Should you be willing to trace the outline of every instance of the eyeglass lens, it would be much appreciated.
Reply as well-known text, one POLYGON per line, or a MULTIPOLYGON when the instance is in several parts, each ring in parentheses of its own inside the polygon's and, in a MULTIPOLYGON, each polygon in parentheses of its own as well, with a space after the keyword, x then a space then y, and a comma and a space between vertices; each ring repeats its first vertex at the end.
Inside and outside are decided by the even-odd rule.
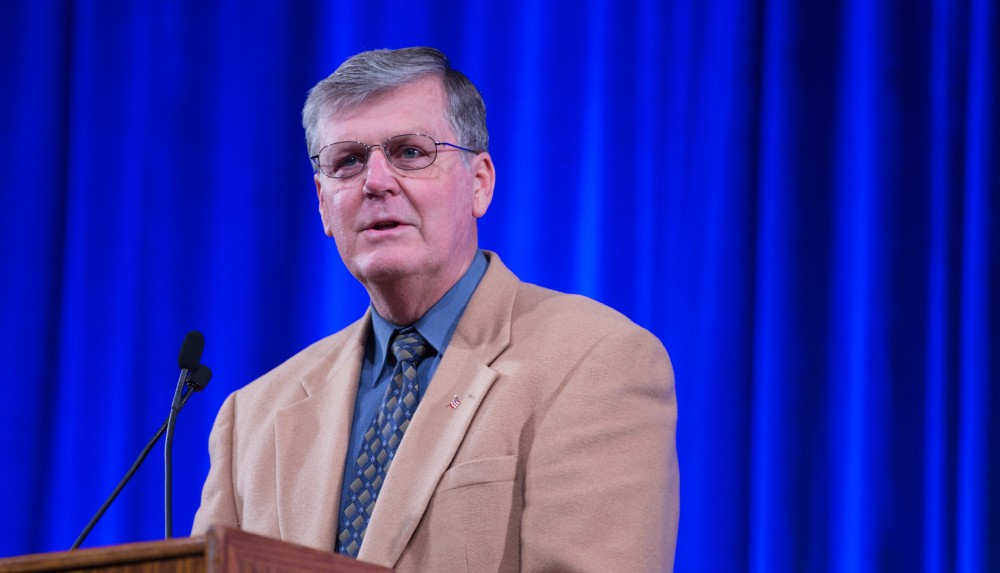
POLYGON ((329 177, 340 178, 349 177, 361 171, 366 164, 371 150, 377 147, 382 147, 390 164, 399 169, 406 170, 414 170, 426 168, 432 164, 436 158, 437 148, 436 142, 430 137, 420 134, 407 134, 392 137, 380 145, 368 146, 358 142, 339 142, 328 145, 320 151, 318 161, 320 170, 329 177))

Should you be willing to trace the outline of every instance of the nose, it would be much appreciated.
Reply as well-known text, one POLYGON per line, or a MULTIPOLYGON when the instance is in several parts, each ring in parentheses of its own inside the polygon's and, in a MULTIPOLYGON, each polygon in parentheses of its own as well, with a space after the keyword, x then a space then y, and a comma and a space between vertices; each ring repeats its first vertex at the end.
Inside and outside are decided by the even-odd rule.
POLYGON ((366 195, 377 196, 382 196, 386 194, 396 194, 400 191, 395 172, 388 161, 384 148, 380 146, 374 146, 369 150, 370 154, 365 169, 364 177, 365 177, 363 190, 366 195))

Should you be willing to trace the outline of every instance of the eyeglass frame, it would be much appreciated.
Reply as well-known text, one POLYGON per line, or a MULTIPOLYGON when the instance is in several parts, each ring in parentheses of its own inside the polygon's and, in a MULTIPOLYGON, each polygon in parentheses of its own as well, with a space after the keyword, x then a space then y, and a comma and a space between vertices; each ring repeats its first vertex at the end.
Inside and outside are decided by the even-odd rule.
POLYGON ((337 179, 348 179, 364 172, 371 155, 372 149, 378 147, 382 149, 387 161, 393 168, 405 171, 416 171, 428 168, 435 163, 438 153, 438 146, 447 146, 475 154, 482 152, 447 142, 440 142, 428 134, 420 133, 405 133, 392 136, 381 143, 370 145, 359 141, 349 140, 333 142, 323 146, 316 155, 310 156, 310 159, 314 164, 317 171, 327 177, 337 179), (420 136, 428 138, 435 144, 434 155, 430 162, 423 167, 409 168, 397 166, 392 160, 385 146, 389 141, 406 136, 420 136), (343 143, 355 143, 365 148, 365 154, 364 159, 357 172, 344 176, 330 175, 323 170, 319 162, 319 158, 323 150, 333 145, 337 145, 343 143))

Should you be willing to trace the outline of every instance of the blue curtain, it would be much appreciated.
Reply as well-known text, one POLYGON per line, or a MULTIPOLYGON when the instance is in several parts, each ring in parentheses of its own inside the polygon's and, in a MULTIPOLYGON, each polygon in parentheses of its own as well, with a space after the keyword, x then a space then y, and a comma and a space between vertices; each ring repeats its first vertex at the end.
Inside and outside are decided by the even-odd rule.
MULTIPOLYGON (((677 571, 998 571, 1000 563, 1000 284, 1000 11, 992 0, 848 0, 820 4, 779 0, 509 2, 140 2, 25 0, 0 6, 0 166, 4 183, 0 196, 0 355, 6 370, 0 423, 0 556, 67 548, 168 413, 183 334, 197 328, 207 337, 204 359, 216 377, 181 413, 174 450, 174 530, 187 533, 207 470, 207 432, 223 398, 304 346, 359 317, 368 301, 322 232, 298 115, 307 90, 346 57, 364 49, 428 44, 441 48, 479 85, 487 102, 498 181, 495 202, 481 224, 481 241, 526 281, 591 296, 624 312, 665 341, 677 374, 682 500, 677 571)), ((158 448, 89 538, 86 546, 155 539, 163 535, 162 456, 158 448)))

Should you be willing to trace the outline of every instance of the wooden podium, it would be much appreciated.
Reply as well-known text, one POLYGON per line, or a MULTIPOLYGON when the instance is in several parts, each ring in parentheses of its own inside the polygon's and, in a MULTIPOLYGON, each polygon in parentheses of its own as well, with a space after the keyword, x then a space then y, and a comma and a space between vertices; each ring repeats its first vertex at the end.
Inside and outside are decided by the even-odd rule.
POLYGON ((0 559, 0 573, 14 572, 86 571, 128 573, 202 573, 266 572, 271 573, 296 572, 371 573, 391 572, 387 568, 359 561, 330 552, 303 547, 229 528, 211 528, 206 536, 127 544, 105 547, 29 555, 0 559))

